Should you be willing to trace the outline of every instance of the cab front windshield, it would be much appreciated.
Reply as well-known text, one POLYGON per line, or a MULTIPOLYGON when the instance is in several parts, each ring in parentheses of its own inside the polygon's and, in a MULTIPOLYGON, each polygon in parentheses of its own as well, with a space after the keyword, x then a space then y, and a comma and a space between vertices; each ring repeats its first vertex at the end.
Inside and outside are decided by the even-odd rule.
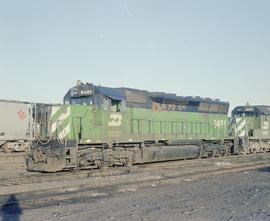
POLYGON ((76 105, 93 105, 93 97, 91 96, 87 96, 89 97, 83 97, 71 98, 69 104, 76 105))

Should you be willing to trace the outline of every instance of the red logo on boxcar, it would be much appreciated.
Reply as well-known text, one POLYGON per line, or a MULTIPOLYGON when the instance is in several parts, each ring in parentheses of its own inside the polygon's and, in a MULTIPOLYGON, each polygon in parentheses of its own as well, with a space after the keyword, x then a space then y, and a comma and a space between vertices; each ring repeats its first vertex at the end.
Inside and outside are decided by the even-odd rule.
POLYGON ((26 113, 24 111, 20 110, 21 111, 17 112, 18 116, 19 119, 24 120, 26 119, 26 113))

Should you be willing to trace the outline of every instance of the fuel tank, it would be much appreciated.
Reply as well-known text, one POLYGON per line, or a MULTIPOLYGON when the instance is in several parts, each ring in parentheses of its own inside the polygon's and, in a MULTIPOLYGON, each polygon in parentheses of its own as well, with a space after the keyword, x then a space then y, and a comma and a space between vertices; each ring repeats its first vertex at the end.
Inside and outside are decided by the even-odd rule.
POLYGON ((200 147, 197 145, 183 145, 179 146, 167 146, 151 147, 147 147, 143 148, 142 157, 142 161, 146 163, 149 162, 154 162, 170 160, 187 159, 198 158, 200 155, 200 147))

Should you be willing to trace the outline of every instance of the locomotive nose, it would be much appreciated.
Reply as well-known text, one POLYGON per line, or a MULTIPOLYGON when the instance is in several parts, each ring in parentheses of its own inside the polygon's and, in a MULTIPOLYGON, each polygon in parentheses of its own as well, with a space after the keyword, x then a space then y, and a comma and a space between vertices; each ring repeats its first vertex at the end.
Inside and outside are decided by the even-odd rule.
POLYGON ((25 158, 26 164, 26 169, 29 171, 36 171, 53 172, 60 171, 64 169, 65 165, 65 150, 64 146, 60 144, 56 141, 53 140, 45 144, 40 143, 36 143, 34 148, 27 154, 25 158))

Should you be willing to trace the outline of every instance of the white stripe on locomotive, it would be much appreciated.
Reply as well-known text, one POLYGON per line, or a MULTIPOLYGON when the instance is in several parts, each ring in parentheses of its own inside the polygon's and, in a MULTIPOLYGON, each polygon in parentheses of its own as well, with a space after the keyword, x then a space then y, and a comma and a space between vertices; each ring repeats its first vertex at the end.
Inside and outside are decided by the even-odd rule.
POLYGON ((56 130, 63 122, 65 120, 69 117, 70 113, 70 107, 68 107, 66 113, 62 113, 57 119, 53 124, 52 122, 51 129, 51 133, 54 133, 56 130))
POLYGON ((65 138, 70 132, 70 124, 69 124, 58 134, 58 138, 61 139, 65 138))
POLYGON ((51 114, 50 116, 51 120, 52 118, 56 113, 56 111, 57 113, 60 108, 60 106, 53 106, 51 110, 51 114))
POLYGON ((236 134, 241 137, 245 136, 246 130, 246 120, 242 118, 236 118, 236 122, 235 133, 236 134))

